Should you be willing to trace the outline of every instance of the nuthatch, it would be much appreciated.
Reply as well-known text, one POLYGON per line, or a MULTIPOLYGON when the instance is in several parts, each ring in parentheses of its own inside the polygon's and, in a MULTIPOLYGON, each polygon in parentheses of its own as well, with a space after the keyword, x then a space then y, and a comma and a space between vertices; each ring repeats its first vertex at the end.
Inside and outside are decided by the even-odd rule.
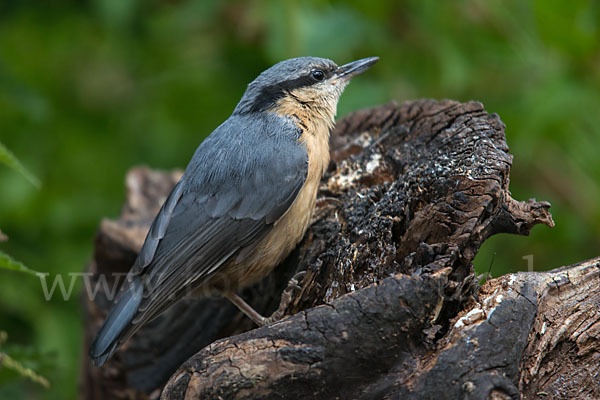
POLYGON ((250 84, 229 118, 209 135, 199 146, 180 180, 169 195, 153 222, 140 252, 127 277, 126 284, 91 346, 90 355, 96 365, 103 365, 119 344, 124 342, 140 328, 189 293, 218 293, 228 297, 243 312, 260 326, 269 321, 254 310, 236 293, 262 279, 291 252, 304 235, 313 214, 319 182, 329 163, 329 134, 333 127, 339 96, 352 77, 361 73, 377 61, 377 57, 362 59, 339 67, 329 59, 303 57, 282 61, 263 72, 250 84))

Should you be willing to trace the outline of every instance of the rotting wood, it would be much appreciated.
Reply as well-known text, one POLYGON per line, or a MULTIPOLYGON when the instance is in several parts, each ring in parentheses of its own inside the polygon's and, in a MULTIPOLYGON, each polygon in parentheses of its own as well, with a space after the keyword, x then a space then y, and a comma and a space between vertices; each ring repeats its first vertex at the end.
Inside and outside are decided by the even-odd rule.
MULTIPOLYGON (((505 141, 504 126, 496 114, 488 114, 480 103, 424 100, 357 111, 339 122, 332 136, 332 161, 322 184, 314 222, 296 250, 262 283, 245 291, 244 296, 258 311, 268 314, 278 307, 279 297, 289 278, 299 271, 308 271, 286 312, 293 316, 258 330, 224 299, 190 300, 178 305, 139 332, 104 368, 94 369, 84 362, 85 398, 156 398, 165 382, 173 375, 163 394, 163 398, 217 398, 310 398, 317 393, 320 398, 369 398, 401 395, 416 398, 435 387, 450 394, 448 386, 473 399, 485 392, 515 396, 519 381, 519 351, 510 352, 510 365, 489 364, 490 368, 472 379, 469 374, 444 383, 444 371, 453 371, 453 364, 445 362, 458 316, 472 308, 477 289, 471 263, 483 241, 495 233, 527 234, 535 224, 554 225, 546 202, 512 200, 508 187, 511 158, 505 141)), ((178 174, 154 172, 144 168, 131 170, 127 180, 128 199, 120 220, 103 222, 96 241, 96 253, 89 269, 97 274, 126 271, 132 263, 151 220, 178 174)), ((103 318, 108 302, 100 296, 93 302, 84 299, 88 313, 86 336, 88 344, 103 318)), ((518 324, 529 324, 527 313, 510 332, 517 337, 518 324)), ((494 352, 490 349, 480 355, 482 362, 494 352)), ((471 357, 468 347, 455 355, 471 357)), ((523 391, 531 381, 523 377, 523 391)), ((528 343, 527 331, 522 348, 528 343)))

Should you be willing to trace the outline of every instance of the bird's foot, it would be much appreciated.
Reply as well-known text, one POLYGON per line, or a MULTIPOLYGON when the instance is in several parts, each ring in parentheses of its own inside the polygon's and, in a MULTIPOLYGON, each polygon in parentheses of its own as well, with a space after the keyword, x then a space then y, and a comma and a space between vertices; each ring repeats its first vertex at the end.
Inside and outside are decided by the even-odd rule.
POLYGON ((288 306, 290 305, 293 299, 292 294, 294 290, 300 290, 299 282, 301 281, 306 274, 306 271, 301 271, 294 275, 290 280, 287 287, 282 293, 279 307, 271 316, 265 317, 252 308, 249 304, 238 295, 234 293, 230 293, 226 295, 232 303, 238 307, 245 315, 251 319, 260 327, 275 321, 282 319, 288 306))
POLYGON ((292 303, 294 290, 301 290, 301 286, 299 284, 306 274, 306 271, 300 271, 293 276, 288 283, 288 285, 282 293, 279 307, 276 311, 272 313, 270 317, 264 319, 264 323, 266 324, 277 321, 283 318, 288 307, 292 303))

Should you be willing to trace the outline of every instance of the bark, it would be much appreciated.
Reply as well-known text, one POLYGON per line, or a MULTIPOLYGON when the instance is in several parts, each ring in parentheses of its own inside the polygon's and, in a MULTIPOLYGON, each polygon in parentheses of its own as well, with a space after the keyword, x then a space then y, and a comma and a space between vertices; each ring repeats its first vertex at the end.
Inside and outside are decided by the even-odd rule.
MULTIPOLYGON (((266 316, 278 306, 281 292, 295 272, 307 271, 285 314, 292 316, 258 330, 223 298, 189 299, 165 313, 133 337, 104 368, 96 369, 84 361, 84 394, 86 398, 166 398, 511 398, 562 395, 597 396, 597 354, 598 262, 594 261, 550 273, 516 274, 493 280, 479 289, 471 263, 482 243, 495 233, 527 234, 536 223, 554 226, 546 202, 512 200, 508 187, 512 159, 505 141, 504 126, 497 115, 488 114, 481 104, 425 100, 358 111, 339 122, 332 136, 332 164, 323 180, 313 224, 294 252, 264 281, 242 293, 246 300, 266 316)), ((96 241, 96 252, 89 268, 97 276, 127 271, 135 258, 152 218, 180 174, 137 168, 128 173, 128 199, 119 220, 103 220, 96 241)), ((103 319, 110 302, 103 293, 93 300, 83 298, 87 312, 86 339, 88 345, 103 319)))

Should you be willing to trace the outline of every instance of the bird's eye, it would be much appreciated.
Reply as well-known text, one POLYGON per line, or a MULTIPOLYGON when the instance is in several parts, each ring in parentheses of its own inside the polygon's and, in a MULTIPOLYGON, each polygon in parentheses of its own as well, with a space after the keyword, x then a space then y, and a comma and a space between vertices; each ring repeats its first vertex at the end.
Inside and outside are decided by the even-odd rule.
POLYGON ((311 73, 312 78, 316 81, 321 81, 324 79, 325 75, 323 71, 319 70, 313 70, 311 73))

